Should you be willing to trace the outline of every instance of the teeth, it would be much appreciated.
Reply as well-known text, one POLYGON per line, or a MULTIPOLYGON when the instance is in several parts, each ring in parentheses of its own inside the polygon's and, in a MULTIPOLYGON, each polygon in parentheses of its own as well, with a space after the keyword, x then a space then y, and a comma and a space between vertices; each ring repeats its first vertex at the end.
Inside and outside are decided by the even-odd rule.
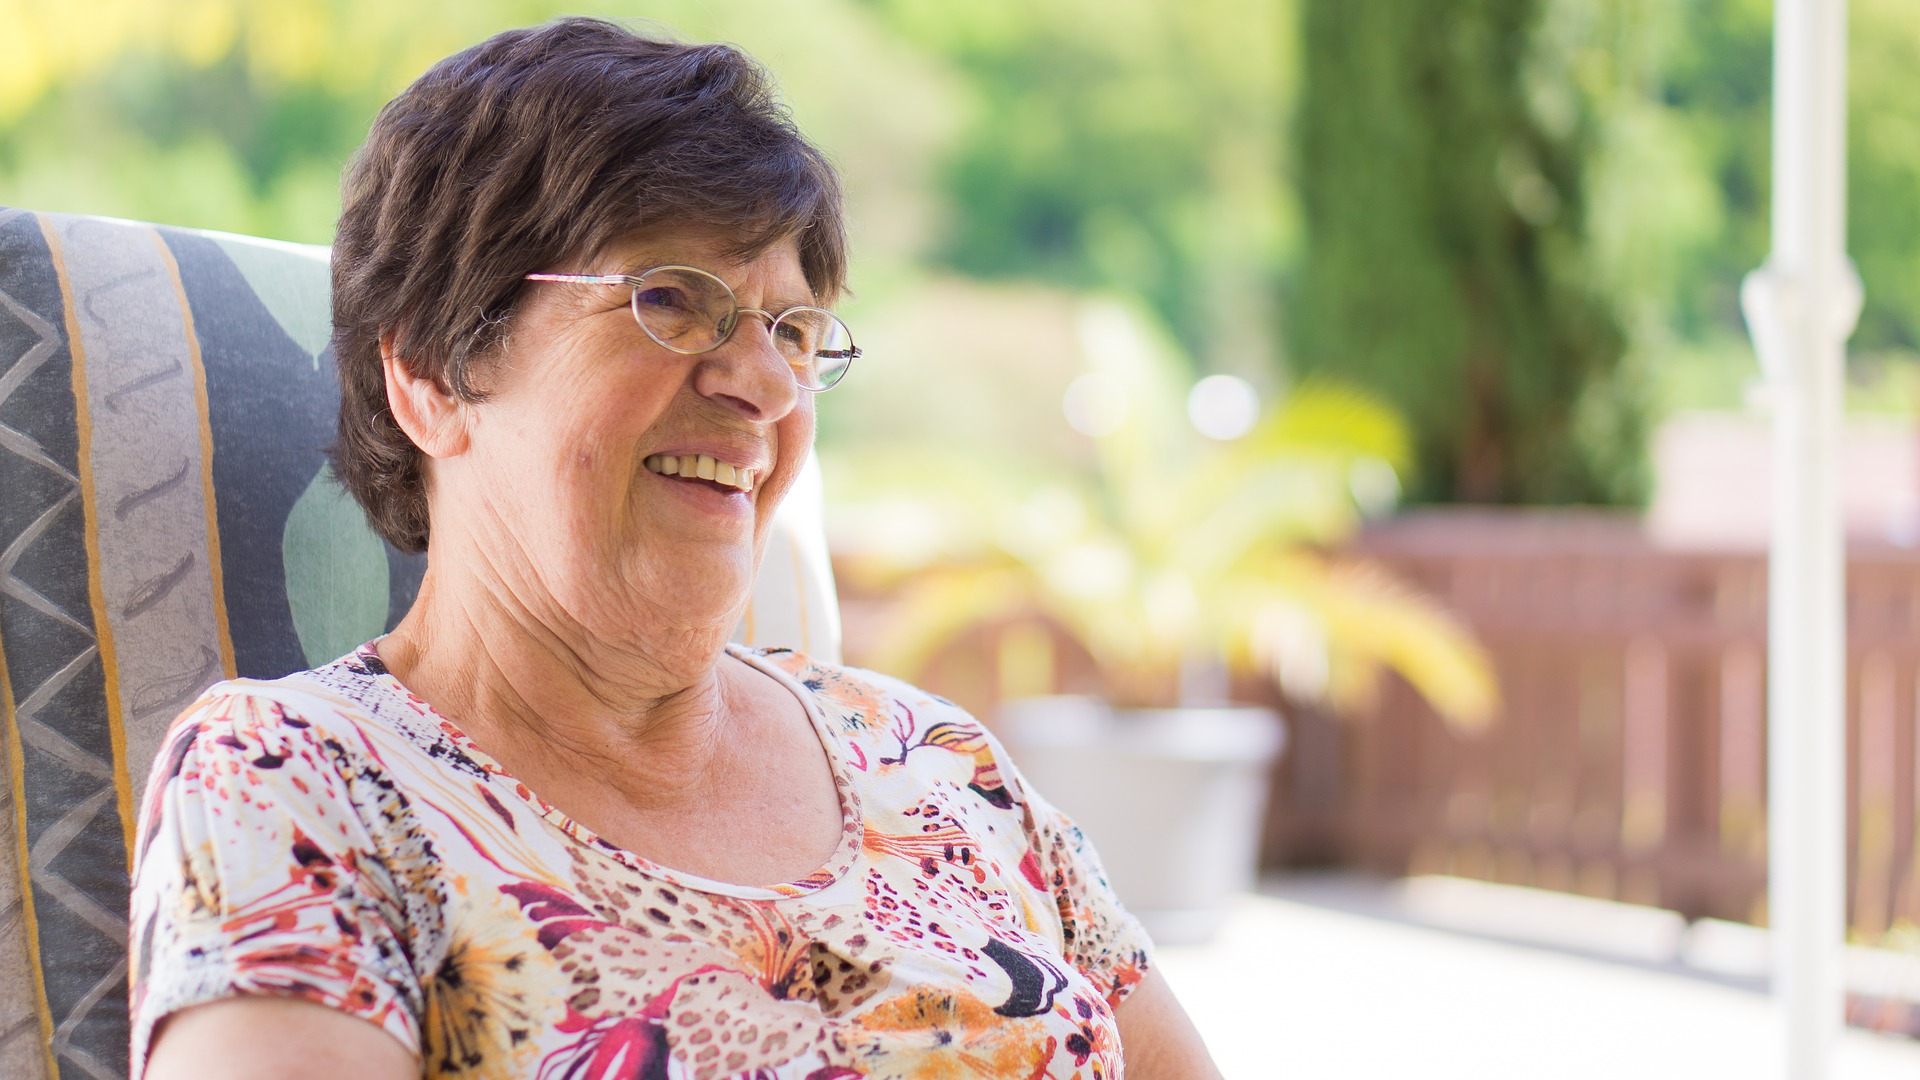
POLYGON ((700 455, 657 455, 647 458, 644 463, 649 470, 661 475, 704 479, 745 491, 752 491, 755 477, 752 470, 737 467, 704 454, 700 455))

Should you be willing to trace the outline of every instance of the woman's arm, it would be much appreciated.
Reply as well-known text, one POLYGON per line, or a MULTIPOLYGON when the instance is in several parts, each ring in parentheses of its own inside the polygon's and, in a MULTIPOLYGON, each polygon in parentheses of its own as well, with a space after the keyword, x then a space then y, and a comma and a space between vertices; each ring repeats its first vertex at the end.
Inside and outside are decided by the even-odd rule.
MULTIPOLYGON (((357 1080, 409 1080, 419 1075, 419 1066, 408 1049, 384 1030, 361 1019, 299 1000, 257 997, 228 999, 183 1010, 169 1018, 160 1032, 145 1072, 146 1080, 240 1080, 267 1075, 293 1080, 324 1080, 350 1074, 357 1080)), ((1220 1075, 1197 1032, 1159 971, 1154 968, 1116 1010, 1128 1076, 1134 1080, 1219 1079, 1220 1075)))
POLYGON ((144 1074, 146 1080, 242 1080, 268 1076, 290 1080, 332 1080, 341 1076, 362 1080, 412 1080, 422 1074, 418 1061, 394 1036, 371 1022, 312 1003, 289 998, 243 997, 222 1000, 188 1008, 168 1017, 159 1031, 144 1074))
POLYGON ((1115 1013, 1128 1080, 1220 1080, 1221 1076, 1210 1056, 1201 1037, 1157 967, 1148 969, 1139 985, 1117 1006, 1115 1013))
POLYGON ((316 698, 304 712, 291 712, 282 700, 243 686, 212 692, 175 723, 149 782, 130 906, 131 1051, 159 1076, 345 1075, 375 1080, 419 1074, 412 1046, 423 1021, 415 1004, 422 996, 409 957, 442 954, 439 927, 413 934, 408 915, 410 897, 431 893, 432 873, 408 862, 404 841, 411 820, 389 805, 392 786, 373 760, 353 749, 352 718, 331 715, 332 706, 316 698), (405 1071, 374 1070, 392 1056, 405 1071), (343 1060, 356 1063, 350 1072, 333 1068, 343 1060))

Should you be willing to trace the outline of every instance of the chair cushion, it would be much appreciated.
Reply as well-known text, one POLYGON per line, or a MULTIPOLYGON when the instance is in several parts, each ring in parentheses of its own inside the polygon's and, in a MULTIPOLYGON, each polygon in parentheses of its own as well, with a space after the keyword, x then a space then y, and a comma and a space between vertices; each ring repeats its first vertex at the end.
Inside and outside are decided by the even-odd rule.
MULTIPOLYGON (((150 761, 171 718, 207 685, 226 676, 272 677, 329 661, 394 624, 412 602, 426 564, 381 542, 325 465, 339 392, 329 342, 328 249, 124 221, 0 208, 0 716, 0 988, 0 1077, 124 1076, 127 1044, 125 930, 132 824, 150 761)), ((839 622, 820 522, 818 477, 813 466, 777 519, 762 576, 736 638, 752 644, 785 644, 837 661, 839 622)))

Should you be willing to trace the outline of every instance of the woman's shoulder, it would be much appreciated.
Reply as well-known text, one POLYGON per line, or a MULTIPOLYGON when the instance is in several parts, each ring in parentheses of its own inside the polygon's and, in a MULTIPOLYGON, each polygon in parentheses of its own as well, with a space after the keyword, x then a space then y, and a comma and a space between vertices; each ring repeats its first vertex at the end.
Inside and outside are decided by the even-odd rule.
POLYGON ((408 1046, 417 1046, 423 1006, 420 976, 444 957, 446 924, 442 911, 451 887, 436 848, 390 764, 373 713, 326 677, 335 664, 271 680, 236 679, 214 684, 176 719, 151 770, 140 817, 130 906, 135 962, 131 975, 136 1062, 160 1019, 179 1009, 232 996, 266 995, 301 998, 371 1019, 408 1046))
POLYGON ((433 743, 446 741, 426 710, 391 682, 371 648, 364 648, 328 664, 273 679, 233 678, 213 684, 175 718, 162 742, 162 752, 152 765, 149 791, 176 776, 189 755, 207 758, 232 758, 238 764, 280 775, 291 785, 305 770, 317 768, 334 774, 367 776, 383 772, 399 748, 416 745, 431 756, 433 743))
POLYGON ((205 690, 175 718, 171 726, 172 736, 187 731, 230 735, 279 733, 284 737, 306 741, 357 736, 381 709, 374 679, 379 670, 369 667, 359 652, 325 665, 272 679, 234 678, 217 682, 205 690))

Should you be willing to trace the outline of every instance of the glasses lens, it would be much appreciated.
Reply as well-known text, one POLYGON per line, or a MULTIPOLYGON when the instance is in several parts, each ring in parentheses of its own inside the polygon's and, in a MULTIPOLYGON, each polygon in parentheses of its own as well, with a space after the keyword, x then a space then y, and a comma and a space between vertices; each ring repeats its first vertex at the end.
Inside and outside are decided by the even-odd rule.
POLYGON ((838 317, 823 309, 810 307, 796 307, 784 312, 772 327, 773 338, 780 351, 792 366, 801 385, 813 390, 823 390, 831 387, 843 377, 857 354, 849 329, 838 317))
POLYGON ((663 266, 645 274, 633 291, 632 308, 642 328, 658 343, 677 352, 693 354, 711 350, 728 336, 738 312, 730 289, 720 278, 692 268, 663 266))

